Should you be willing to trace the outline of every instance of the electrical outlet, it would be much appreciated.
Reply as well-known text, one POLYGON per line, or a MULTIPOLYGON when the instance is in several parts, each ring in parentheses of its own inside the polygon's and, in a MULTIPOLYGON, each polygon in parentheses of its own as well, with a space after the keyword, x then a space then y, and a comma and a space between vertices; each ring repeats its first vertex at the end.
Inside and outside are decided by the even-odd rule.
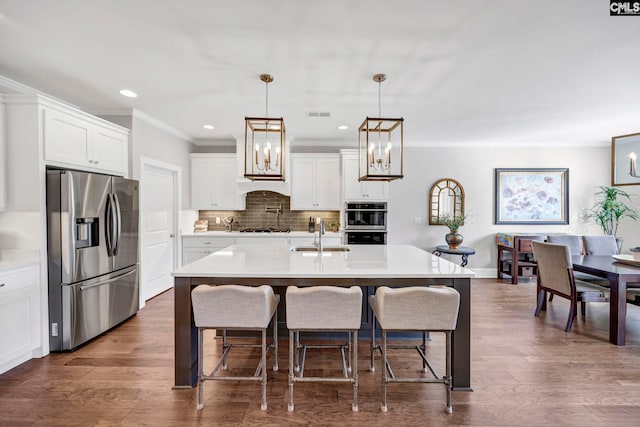
POLYGON ((216 224, 220 224, 221 223, 221 219, 220 217, 216 217, 216 224))
POLYGON ((420 217, 416 217, 413 219, 413 223, 417 225, 421 224, 421 219, 420 217))
POLYGON ((57 337, 58 335, 58 324, 56 323, 52 323, 51 326, 51 334, 53 337, 57 337))

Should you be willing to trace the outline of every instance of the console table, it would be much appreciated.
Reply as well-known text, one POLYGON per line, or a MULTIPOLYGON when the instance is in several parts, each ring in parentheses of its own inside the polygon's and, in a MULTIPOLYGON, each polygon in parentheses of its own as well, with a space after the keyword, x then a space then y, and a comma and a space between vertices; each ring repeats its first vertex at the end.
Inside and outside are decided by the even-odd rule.
POLYGON ((496 233, 496 243, 498 251, 497 262, 497 278, 501 279, 509 275, 512 284, 517 284, 520 277, 535 277, 537 274, 537 264, 533 256, 532 243, 533 240, 545 241, 547 233, 496 233))
POLYGON ((454 255, 460 255, 462 259, 461 266, 464 267, 468 264, 468 256, 475 254, 475 249, 468 247, 462 246, 455 249, 451 248, 447 245, 438 245, 432 253, 437 256, 440 256, 442 253, 454 255))

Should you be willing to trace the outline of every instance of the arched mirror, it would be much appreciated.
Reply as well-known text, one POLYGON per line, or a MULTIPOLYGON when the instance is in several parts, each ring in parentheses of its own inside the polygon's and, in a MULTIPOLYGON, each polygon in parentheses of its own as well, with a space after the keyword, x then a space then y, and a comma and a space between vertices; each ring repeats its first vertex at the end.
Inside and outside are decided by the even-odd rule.
POLYGON ((462 186, 457 180, 449 178, 444 178, 434 183, 431 188, 430 193, 430 202, 429 225, 439 225, 444 217, 456 217, 464 215, 464 190, 462 186))

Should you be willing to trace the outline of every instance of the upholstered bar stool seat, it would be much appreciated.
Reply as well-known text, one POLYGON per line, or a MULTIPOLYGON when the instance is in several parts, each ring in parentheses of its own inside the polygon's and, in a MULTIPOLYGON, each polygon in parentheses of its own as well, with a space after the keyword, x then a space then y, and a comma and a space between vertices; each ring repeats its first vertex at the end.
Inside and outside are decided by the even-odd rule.
POLYGON ((267 380, 266 367, 266 357, 270 347, 274 346, 274 370, 278 370, 277 353, 277 306, 281 297, 275 294, 270 286, 255 287, 236 285, 223 285, 217 286, 201 285, 194 288, 191 295, 195 325, 198 331, 198 409, 203 409, 203 383, 208 380, 245 381, 262 381, 262 395, 261 410, 267 410, 266 391, 267 380), (233 347, 254 347, 261 348, 261 359, 253 376, 216 376, 220 368, 227 370, 227 358, 233 347), (205 329, 214 329, 223 330, 223 352, 209 376, 204 374, 203 361, 203 333, 205 329), (227 330, 249 330, 261 331, 261 344, 230 344, 227 340, 227 330), (267 345, 267 329, 273 318, 273 345, 267 345))
POLYGON ((444 385, 446 390, 446 409, 447 413, 452 413, 451 398, 451 343, 452 331, 456 329, 460 299, 460 295, 455 289, 446 287, 415 287, 399 288, 379 287, 375 295, 369 296, 369 304, 374 315, 371 331, 372 344, 371 349, 371 370, 374 371, 375 350, 380 350, 382 355, 381 383, 382 387, 382 403, 381 408, 382 412, 387 412, 387 384, 392 382, 407 383, 440 383, 444 385), (411 331, 426 332, 443 332, 445 336, 446 355, 445 359, 445 375, 440 378, 426 357, 424 348, 420 346, 388 346, 387 335, 389 331, 411 331), (388 348, 408 348, 417 350, 422 360, 422 371, 427 373, 427 368, 433 377, 418 377, 400 378, 395 376, 388 361, 387 352, 388 348), (375 339, 375 323, 376 319, 381 327, 382 345, 377 347, 375 339))
POLYGON ((333 286, 313 286, 301 288, 291 286, 287 288, 286 299, 286 306, 287 326, 289 330, 289 398, 288 411, 294 411, 293 387, 295 382, 344 382, 351 383, 353 387, 352 411, 358 412, 358 400, 357 396, 358 380, 357 349, 358 331, 361 325, 362 299, 362 291, 360 287, 355 286, 348 288, 333 286), (304 377, 304 368, 307 349, 321 348, 334 347, 341 350, 343 377, 304 377), (348 338, 347 343, 342 345, 300 345, 300 331, 329 332, 347 332, 348 338), (345 347, 349 356, 345 359, 345 347))

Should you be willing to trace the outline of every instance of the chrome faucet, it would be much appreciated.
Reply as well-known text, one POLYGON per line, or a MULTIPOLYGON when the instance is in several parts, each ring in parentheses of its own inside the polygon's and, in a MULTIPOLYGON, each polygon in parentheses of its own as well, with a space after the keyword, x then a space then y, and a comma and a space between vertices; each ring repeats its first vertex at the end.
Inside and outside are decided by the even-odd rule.
POLYGON ((325 234, 325 228, 324 219, 320 218, 318 226, 318 242, 317 244, 319 252, 321 253, 323 252, 323 248, 322 235, 325 234))

